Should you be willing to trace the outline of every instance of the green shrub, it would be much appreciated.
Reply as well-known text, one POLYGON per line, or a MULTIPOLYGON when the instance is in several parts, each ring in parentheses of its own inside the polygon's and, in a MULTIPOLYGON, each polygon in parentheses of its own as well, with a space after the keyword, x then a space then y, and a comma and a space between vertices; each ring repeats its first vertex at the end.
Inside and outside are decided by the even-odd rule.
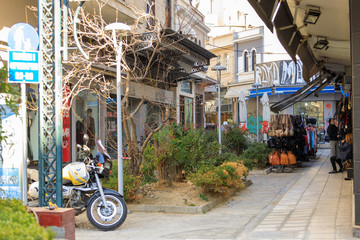
POLYGON ((242 158, 245 159, 246 159, 247 162, 251 161, 253 162, 253 166, 259 168, 264 168, 266 165, 268 161, 268 155, 271 153, 272 149, 268 148, 266 143, 258 143, 256 142, 254 143, 249 144, 248 149, 242 154, 242 158))
POLYGON ((0 199, 0 240, 16 240, 20 239, 35 240, 39 240, 52 239, 56 235, 49 229, 45 229, 39 225, 35 218, 32 214, 27 212, 26 208, 21 201, 17 200, 10 200, 0 199))
POLYGON ((150 183, 157 182, 158 180, 155 175, 154 173, 156 169, 156 165, 155 152, 154 147, 149 144, 145 150, 143 154, 143 161, 141 165, 141 185, 149 184, 150 183))
POLYGON ((246 168, 242 163, 238 162, 226 162, 217 167, 213 166, 203 166, 196 172, 190 175, 189 179, 197 186, 200 186, 204 192, 209 193, 217 193, 226 194, 230 188, 238 188, 243 186, 243 182, 242 178, 247 176, 248 172, 246 168))
MULTIPOLYGON (((140 182, 138 178, 134 177, 130 174, 129 175, 129 170, 128 165, 126 161, 124 161, 123 168, 123 179, 124 187, 123 185, 124 195, 124 199, 128 201, 132 201, 137 200, 137 197, 135 193, 138 187, 140 182)), ((104 188, 108 188, 111 189, 118 191, 118 163, 117 161, 113 161, 112 173, 108 179, 102 179, 102 183, 104 188)))
POLYGON ((211 142, 211 134, 198 129, 193 130, 189 129, 182 135, 177 138, 177 153, 175 156, 177 160, 177 164, 183 168, 187 174, 195 171, 204 165, 212 165, 216 164, 219 153, 219 144, 216 140, 211 142))
POLYGON ((239 158, 243 163, 248 170, 251 171, 254 167, 254 163, 253 159, 251 159, 247 158, 242 155, 240 155, 239 158))
MULTIPOLYGON (((163 128, 163 129, 154 135, 154 146, 147 146, 147 152, 149 157, 152 158, 152 148, 154 148, 153 154, 156 164, 156 168, 158 173, 158 177, 162 180, 166 180, 170 182, 174 179, 174 175, 184 170, 186 174, 193 172, 200 168, 203 165, 216 165, 218 160, 219 143, 217 141, 212 132, 208 133, 198 129, 184 128, 176 124, 172 124, 163 128)), ((151 162, 152 160, 144 157, 144 161, 151 162)))
POLYGON ((230 126, 226 126, 226 128, 224 132, 223 133, 223 143, 227 149, 228 149, 232 152, 237 153, 235 154, 240 155, 246 147, 246 138, 243 131, 236 126, 234 125, 228 125, 230 126))
POLYGON ((229 152, 222 151, 222 153, 220 155, 218 154, 215 156, 213 161, 215 166, 218 166, 225 162, 239 162, 241 160, 240 157, 233 153, 229 153, 229 152))

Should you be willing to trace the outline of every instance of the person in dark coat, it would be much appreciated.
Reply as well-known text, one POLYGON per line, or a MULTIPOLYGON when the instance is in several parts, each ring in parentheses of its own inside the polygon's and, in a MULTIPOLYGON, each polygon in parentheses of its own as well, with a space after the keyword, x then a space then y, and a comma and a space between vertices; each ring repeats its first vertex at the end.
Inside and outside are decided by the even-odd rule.
POLYGON ((340 145, 339 150, 339 154, 338 152, 337 157, 340 161, 344 162, 352 158, 352 147, 349 143, 344 140, 340 145))
POLYGON ((329 125, 327 129, 327 133, 329 137, 330 146, 331 148, 330 159, 333 169, 333 171, 330 171, 329 174, 331 174, 344 171, 343 170, 343 166, 341 160, 337 158, 337 155, 339 151, 338 142, 339 137, 340 137, 338 133, 338 127, 336 126, 333 118, 329 119, 329 125), (339 165, 339 171, 337 171, 337 170, 335 162, 339 165))

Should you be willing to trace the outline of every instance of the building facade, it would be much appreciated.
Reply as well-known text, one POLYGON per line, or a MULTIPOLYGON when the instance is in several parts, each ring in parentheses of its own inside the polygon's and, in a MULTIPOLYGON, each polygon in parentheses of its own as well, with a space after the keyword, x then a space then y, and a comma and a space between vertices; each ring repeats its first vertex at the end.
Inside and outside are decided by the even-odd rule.
MULTIPOLYGON (((172 106, 176 109, 175 118, 179 124, 203 127, 205 122, 204 105, 204 89, 209 85, 214 84, 214 80, 206 76, 206 67, 213 55, 204 48, 205 40, 210 29, 204 24, 204 16, 188 1, 177 0, 155 1, 121 1, 111 0, 103 7, 101 13, 105 21, 109 23, 118 21, 131 25, 137 20, 133 9, 154 15, 163 27, 172 43, 167 45, 169 51, 175 51, 180 54, 176 64, 170 68, 171 73, 166 80, 169 84, 151 84, 139 81, 130 83, 129 98, 130 109, 135 109, 143 99, 147 99, 135 115, 136 129, 139 143, 146 135, 146 129, 160 124, 165 118, 166 112, 162 106, 172 106), (174 41, 173 36, 177 37, 174 41)), ((63 135, 63 162, 76 161, 79 157, 76 144, 81 142, 84 133, 90 133, 95 137, 103 140, 111 154, 115 156, 117 147, 116 138, 117 134, 116 89, 110 90, 110 96, 106 98, 96 93, 101 90, 95 87, 81 91, 71 98, 71 106, 63 115, 64 128, 63 135)), ((37 1, 25 1, 18 1, 5 10, 0 20, 1 38, 1 57, 5 65, 7 61, 7 32, 12 25, 21 22, 25 22, 37 28, 36 12, 30 10, 27 5, 37 7, 37 1)), ((27 111, 28 119, 28 144, 29 160, 36 163, 39 158, 39 112, 36 107, 27 111)), ((27 92, 37 96, 32 99, 34 107, 38 105, 39 101, 38 85, 27 84, 27 92)), ((91 12, 98 7, 96 2, 85 2, 82 8, 87 12, 91 12)), ((114 68, 108 68, 104 75, 109 81, 113 81, 116 72, 114 68)), ((70 3, 69 8, 74 11, 80 4, 75 1, 70 3)), ((147 30, 147 23, 143 23, 142 28, 137 29, 140 35, 147 30)), ((71 83, 76 85, 76 79, 72 79, 71 83)), ((68 92, 64 90, 64 98, 68 92)), ((93 155, 97 150, 93 147, 93 155)), ((123 131, 124 137, 127 132, 123 131)))

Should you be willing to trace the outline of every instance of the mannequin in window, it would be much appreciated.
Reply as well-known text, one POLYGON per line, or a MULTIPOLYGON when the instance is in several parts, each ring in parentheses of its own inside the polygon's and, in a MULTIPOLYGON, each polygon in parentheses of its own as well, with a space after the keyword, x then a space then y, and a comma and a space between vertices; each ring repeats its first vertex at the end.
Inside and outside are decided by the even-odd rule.
POLYGON ((84 130, 84 132, 88 134, 89 138, 89 140, 87 146, 91 149, 93 149, 95 146, 95 129, 94 118, 90 115, 92 115, 92 109, 88 108, 86 112, 86 115, 83 120, 84 130))
POLYGON ((81 144, 82 146, 83 142, 84 128, 83 123, 79 120, 77 120, 76 123, 76 142, 77 144, 81 144))

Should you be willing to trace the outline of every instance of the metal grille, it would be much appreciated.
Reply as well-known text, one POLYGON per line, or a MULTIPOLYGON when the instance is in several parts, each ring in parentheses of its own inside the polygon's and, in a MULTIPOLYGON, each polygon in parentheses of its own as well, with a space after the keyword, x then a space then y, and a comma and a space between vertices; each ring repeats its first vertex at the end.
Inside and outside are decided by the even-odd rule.
POLYGON ((40 80, 39 92, 40 98, 39 107, 40 111, 39 118, 39 136, 40 140, 39 149, 39 206, 46 206, 50 201, 57 204, 58 206, 62 206, 62 194, 61 190, 62 178, 62 145, 61 136, 62 132, 61 111, 62 100, 61 77, 61 58, 60 54, 61 18, 61 10, 60 12, 61 1, 53 0, 39 0, 38 12, 39 20, 40 56, 42 62, 40 80))

